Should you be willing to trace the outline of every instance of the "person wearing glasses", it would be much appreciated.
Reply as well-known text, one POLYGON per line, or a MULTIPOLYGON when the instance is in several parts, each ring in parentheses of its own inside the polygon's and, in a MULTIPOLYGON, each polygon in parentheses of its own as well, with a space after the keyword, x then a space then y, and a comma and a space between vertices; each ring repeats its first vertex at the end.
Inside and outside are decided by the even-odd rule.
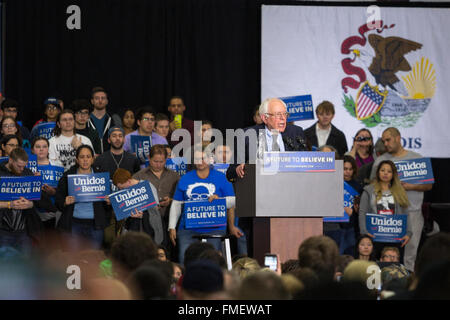
POLYGON ((33 128, 37 126, 38 124, 48 122, 56 122, 57 117, 59 113, 60 113, 62 109, 57 98, 53 97, 48 97, 44 102, 44 114, 43 118, 39 120, 34 124, 33 128))
POLYGON ((335 113, 334 105, 328 101, 322 101, 317 107, 315 112, 318 120, 314 125, 305 130, 305 134, 307 139, 311 146, 319 147, 323 145, 328 145, 333 146, 337 150, 339 157, 343 157, 343 156, 348 150, 345 134, 331 123, 334 117, 335 113))
MULTIPOLYGON (((131 141, 131 136, 135 136, 137 135, 150 137, 150 147, 158 144, 162 144, 164 145, 168 144, 167 140, 159 135, 153 131, 155 123, 155 113, 152 107, 147 106, 142 108, 138 111, 136 115, 136 119, 138 127, 135 131, 125 136, 124 150, 131 153, 134 153, 133 147, 131 141)), ((143 168, 146 166, 142 165, 141 167, 143 168)), ((145 156, 148 157, 148 154, 145 156)))
POLYGON ((19 136, 13 134, 9 134, 2 137, 1 142, 0 141, 1 145, 2 156, 5 157, 9 157, 11 152, 16 148, 21 146, 22 142, 19 136))
POLYGON ((18 115, 20 106, 18 102, 12 99, 7 98, 2 102, 1 107, 1 108, 3 112, 3 117, 11 116, 19 125, 19 129, 21 138, 25 140, 29 140, 30 138, 30 131, 24 126, 22 122, 18 120, 18 115))
POLYGON ((72 166, 76 164, 76 151, 79 146, 84 145, 89 145, 92 149, 92 144, 88 137, 76 133, 75 128, 75 120, 73 111, 70 109, 64 109, 58 116, 54 130, 54 136, 49 141, 50 144, 49 149, 49 160, 56 165, 64 167, 65 172, 71 168, 72 166))
MULTIPOLYGON (((261 134, 262 140, 256 143, 264 143, 264 151, 307 151, 306 138, 302 128, 292 124, 288 124, 288 115, 286 104, 281 100, 277 98, 267 98, 260 106, 259 113, 263 123, 244 129, 245 131, 250 130, 255 130, 257 134, 261 134)), ((230 165, 227 171, 227 179, 233 182, 235 179, 244 177, 244 163, 230 165)), ((249 155, 249 140, 245 140, 245 162, 255 162, 255 155, 249 155)))
POLYGON ((398 248, 396 247, 385 246, 382 250, 381 253, 380 262, 400 262, 400 253, 398 248))
POLYGON ((70 108, 73 110, 75 117, 75 129, 76 133, 85 136, 90 139, 96 155, 97 157, 101 152, 101 141, 97 132, 93 128, 86 126, 89 120, 90 104, 87 100, 83 99, 75 99, 72 103, 70 108))
MULTIPOLYGON (((259 110, 259 115, 263 123, 246 128, 243 131, 254 130, 257 136, 256 145, 256 150, 273 151, 307 151, 306 137, 301 127, 288 123, 288 115, 286 105, 281 99, 275 98, 268 98, 261 103, 259 110)), ((250 154, 250 141, 246 137, 245 144, 245 162, 239 163, 238 153, 234 151, 235 159, 234 163, 227 168, 226 177, 230 182, 234 182, 238 179, 242 179, 245 174, 245 163, 255 163, 256 158, 256 154, 250 154)), ((246 218, 244 217, 239 219, 239 227, 244 233, 246 237, 248 252, 252 252, 253 248, 253 218, 246 218)))
POLYGON ((2 137, 6 135, 15 135, 19 138, 21 142, 20 146, 24 148, 30 148, 30 143, 28 139, 23 139, 22 135, 21 134, 20 126, 15 119, 10 116, 6 116, 0 121, 1 135, 2 137))
MULTIPOLYGON (((184 265, 184 254, 189 245, 199 240, 191 238, 195 235, 206 234, 225 235, 227 226, 217 226, 208 228, 196 226, 192 228, 186 228, 187 215, 183 211, 184 202, 193 201, 212 201, 219 198, 226 198, 227 222, 235 218, 229 214, 235 205, 235 196, 232 184, 228 182, 224 174, 211 168, 208 162, 206 153, 202 151, 195 151, 194 156, 195 170, 190 171, 181 177, 178 183, 174 194, 169 216, 169 237, 174 247, 178 242, 178 249, 179 263, 184 265)), ((221 244, 220 239, 207 239, 217 250, 221 250, 221 244)), ((234 223, 227 223, 232 235, 236 232, 234 223)))
POLYGON ((359 168, 364 165, 372 162, 375 160, 374 147, 373 137, 370 131, 365 128, 361 128, 363 129, 358 130, 354 138, 353 143, 352 149, 345 154, 352 156, 356 161, 358 169, 359 168))

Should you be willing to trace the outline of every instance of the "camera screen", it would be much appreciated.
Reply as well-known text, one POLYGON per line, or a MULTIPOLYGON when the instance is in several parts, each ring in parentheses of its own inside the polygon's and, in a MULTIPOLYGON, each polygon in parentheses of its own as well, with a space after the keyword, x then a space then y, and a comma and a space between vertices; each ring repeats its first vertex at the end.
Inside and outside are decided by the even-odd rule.
POLYGON ((276 271, 277 269, 277 257, 275 256, 265 256, 265 266, 270 268, 272 270, 276 271))

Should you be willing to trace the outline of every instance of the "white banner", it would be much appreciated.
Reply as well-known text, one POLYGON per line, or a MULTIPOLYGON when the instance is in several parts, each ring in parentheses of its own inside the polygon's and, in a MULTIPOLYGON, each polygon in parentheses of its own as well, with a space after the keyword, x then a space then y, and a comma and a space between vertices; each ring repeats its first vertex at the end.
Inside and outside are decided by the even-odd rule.
MULTIPOLYGON (((450 39, 448 35, 450 28, 450 9, 442 8, 344 7, 306 6, 262 6, 262 67, 261 100, 270 97, 281 97, 311 94, 314 107, 326 99, 334 104, 336 113, 332 123, 346 134, 349 149, 352 145, 355 133, 364 126, 371 131, 375 141, 380 137, 384 129, 391 126, 397 127, 401 132, 404 147, 420 153, 425 157, 450 157, 450 134, 447 127, 450 123, 450 65, 448 55, 450 51, 450 39)), ((314 124, 316 120, 295 122, 305 129, 314 124)))

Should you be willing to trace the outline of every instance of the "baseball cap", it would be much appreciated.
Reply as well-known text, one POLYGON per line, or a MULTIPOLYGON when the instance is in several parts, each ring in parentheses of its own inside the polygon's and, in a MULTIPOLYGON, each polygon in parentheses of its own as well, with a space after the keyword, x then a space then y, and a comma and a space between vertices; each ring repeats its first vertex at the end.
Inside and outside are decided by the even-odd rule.
POLYGON ((59 100, 57 98, 53 97, 48 97, 46 100, 45 98, 44 105, 52 104, 53 105, 59 106, 59 100))
POLYGON ((114 126, 110 128, 108 132, 108 137, 113 133, 111 132, 117 131, 121 131, 125 136, 125 133, 122 127, 118 126, 114 126))

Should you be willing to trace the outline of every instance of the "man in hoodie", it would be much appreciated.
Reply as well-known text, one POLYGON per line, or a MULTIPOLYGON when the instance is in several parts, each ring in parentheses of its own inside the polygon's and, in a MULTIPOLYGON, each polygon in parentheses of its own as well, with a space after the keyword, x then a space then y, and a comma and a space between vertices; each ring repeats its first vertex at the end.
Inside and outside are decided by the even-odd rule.
POLYGON ((116 126, 122 126, 120 119, 116 117, 116 115, 111 116, 108 114, 106 109, 109 103, 108 96, 107 92, 101 87, 93 87, 91 94, 91 102, 93 109, 89 119, 88 126, 92 128, 98 132, 101 143, 101 150, 100 154, 110 149, 110 145, 108 141, 108 132, 111 127, 116 126))

